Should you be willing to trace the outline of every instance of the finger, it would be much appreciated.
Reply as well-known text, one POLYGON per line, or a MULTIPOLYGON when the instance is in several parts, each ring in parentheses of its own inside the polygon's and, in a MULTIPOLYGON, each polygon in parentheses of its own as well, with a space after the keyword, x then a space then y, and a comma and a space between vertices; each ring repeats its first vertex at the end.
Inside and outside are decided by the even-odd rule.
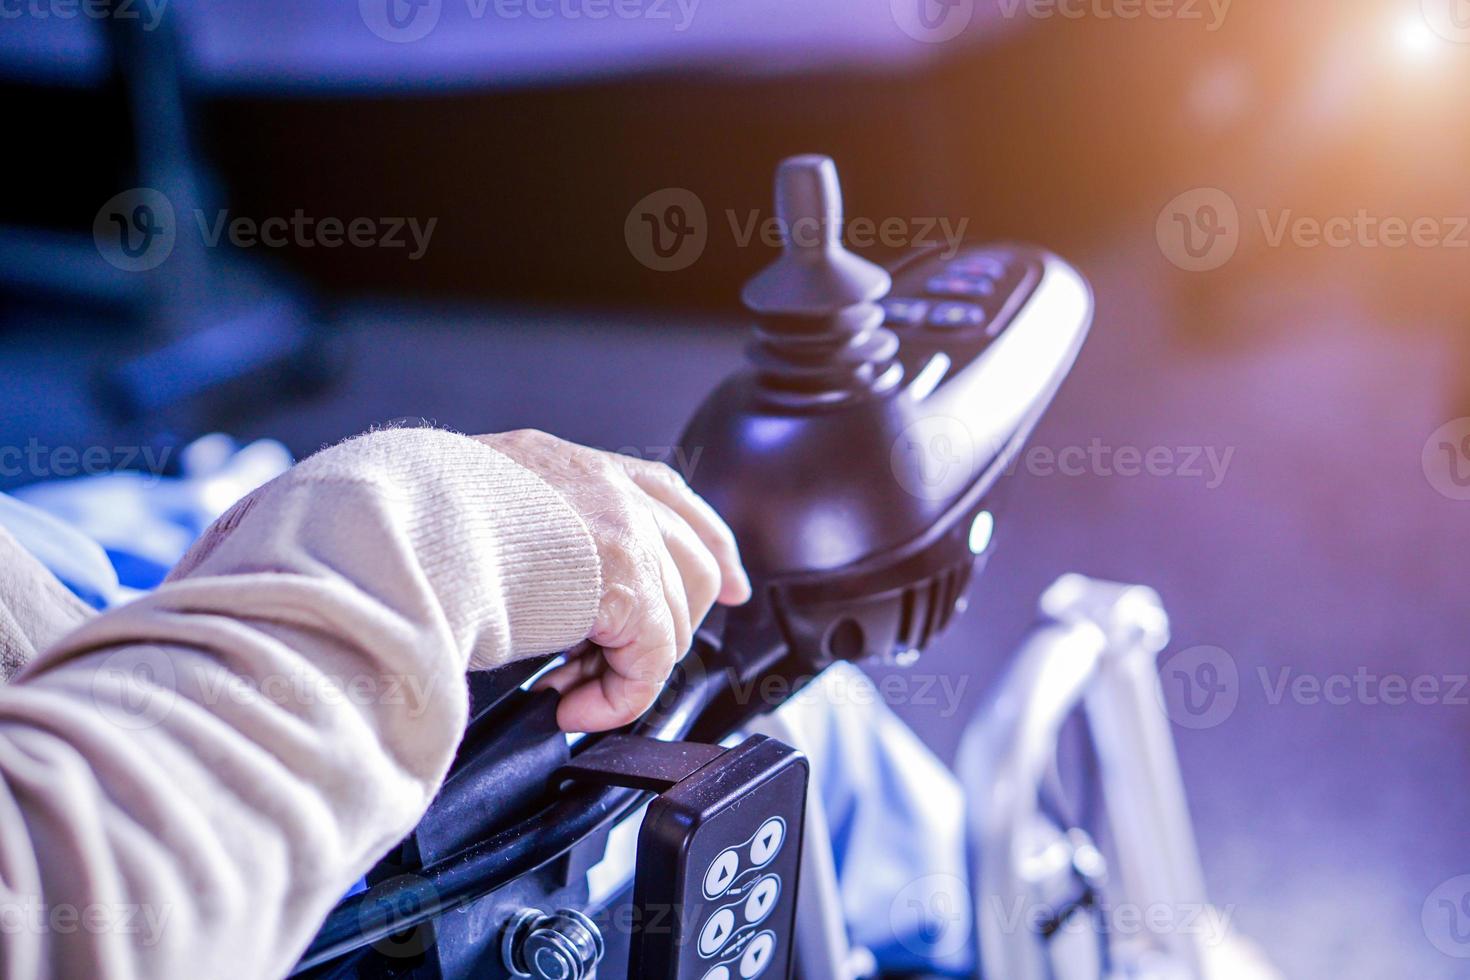
POLYGON ((718 600, 727 605, 741 605, 751 597, 751 585, 740 559, 738 545, 730 528, 709 503, 692 490, 681 476, 666 464, 619 455, 619 462, 637 485, 652 497, 674 510, 687 522, 714 555, 720 569, 722 582, 718 600))
POLYGON ((605 649, 603 655, 609 669, 599 677, 603 697, 624 724, 641 715, 653 702, 671 674, 675 663, 688 649, 692 639, 692 625, 689 619, 688 604, 677 569, 667 549, 657 548, 663 591, 662 602, 651 601, 647 604, 634 641, 624 645, 605 649))
POLYGON ((721 589, 721 571, 715 557, 685 520, 671 508, 656 500, 651 500, 653 511, 665 544, 680 577, 691 626, 701 623, 716 600, 721 589))
POLYGON ((697 621, 692 618, 691 604, 685 588, 684 578, 672 553, 666 544, 658 549, 659 553, 661 583, 664 603, 673 624, 676 662, 686 653, 692 644, 693 628, 697 621))
MULTIPOLYGON (((565 731, 595 732, 620 727, 636 719, 653 703, 672 670, 676 647, 674 622, 667 607, 660 606, 643 621, 643 630, 631 644, 615 649, 603 649, 599 669, 565 690, 557 712, 558 725, 565 731)), ((558 670, 571 668, 569 663, 558 670)))
POLYGON ((531 690, 553 689, 563 694, 592 677, 603 668, 602 650, 595 646, 589 645, 580 652, 569 654, 565 662, 548 671, 536 680, 531 690))
POLYGON ((641 544, 618 550, 604 566, 604 592, 596 621, 588 639, 606 649, 619 649, 634 643, 656 618, 656 607, 663 607, 672 619, 676 647, 681 655, 692 641, 693 624, 681 572, 667 545, 665 528, 660 524, 659 503, 630 486, 629 508, 626 519, 630 534, 641 544))

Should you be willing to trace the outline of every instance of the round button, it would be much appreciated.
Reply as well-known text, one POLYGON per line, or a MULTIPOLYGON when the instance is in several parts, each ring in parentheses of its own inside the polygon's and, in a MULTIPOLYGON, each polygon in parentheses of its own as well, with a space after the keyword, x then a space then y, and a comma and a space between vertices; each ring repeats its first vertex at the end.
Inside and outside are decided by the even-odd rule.
POLYGON ((947 266, 947 271, 956 276, 988 276, 998 279, 1004 276, 1006 271, 1006 263, 998 257, 991 255, 979 254, 956 260, 947 266))
POLYGON ((739 867, 739 855, 734 849, 727 849, 719 854, 710 865, 704 877, 703 888, 705 897, 712 899, 724 894, 733 882, 739 867))
POLYGON ((914 299, 886 299, 882 305, 885 311, 885 326, 896 328, 908 328, 922 325, 928 313, 930 304, 926 301, 914 299))
POLYGON ((930 326, 939 329, 961 329, 980 326, 985 322, 987 315, 983 308, 972 303, 960 302, 948 302, 935 305, 931 311, 928 322, 930 326))
POLYGON ((770 914, 775 905, 780 893, 780 879, 773 874, 760 880, 752 890, 744 904, 744 917, 748 923, 758 923, 770 914))
POLYGON ((723 908, 714 913, 701 930, 698 946, 700 954, 704 957, 709 957, 718 953, 733 932, 735 925, 735 915, 729 908, 723 908))
POLYGON ((701 980, 730 980, 731 976, 730 969, 724 964, 713 967, 701 980))
POLYGON ((742 955, 739 965, 740 976, 745 980, 752 980, 764 972, 773 958, 776 944, 775 934, 770 931, 764 931, 755 937, 742 955))
POLYGON ((779 817, 773 817, 764 822, 754 837, 750 846, 750 858, 754 865, 758 867, 769 863, 779 851, 784 841, 786 826, 784 820, 779 817))

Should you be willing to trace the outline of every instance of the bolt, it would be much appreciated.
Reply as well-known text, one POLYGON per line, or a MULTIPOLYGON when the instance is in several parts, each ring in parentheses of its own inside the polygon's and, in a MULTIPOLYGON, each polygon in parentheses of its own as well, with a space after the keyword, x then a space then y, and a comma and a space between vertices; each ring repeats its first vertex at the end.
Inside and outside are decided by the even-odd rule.
POLYGON ((559 909, 548 915, 532 907, 517 912, 507 923, 501 941, 502 964, 515 976, 539 980, 591 980, 605 951, 604 941, 596 924, 583 913, 572 909, 559 909))

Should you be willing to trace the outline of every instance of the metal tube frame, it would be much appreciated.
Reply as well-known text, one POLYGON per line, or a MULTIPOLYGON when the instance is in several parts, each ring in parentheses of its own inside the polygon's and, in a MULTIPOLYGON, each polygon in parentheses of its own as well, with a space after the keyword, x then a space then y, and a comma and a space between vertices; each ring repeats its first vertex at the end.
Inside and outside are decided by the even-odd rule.
MULTIPOLYGON (((1030 927, 1024 910, 1044 901, 1058 874, 1071 873, 1070 860, 1058 865, 1057 835, 1041 811, 1041 785, 1054 758, 1062 726, 1075 710, 1083 710, 1099 761, 1100 784, 1119 865, 1107 888, 1107 901, 1116 907, 1171 910, 1170 927, 1147 933, 1150 947, 1164 955, 1171 976, 1203 977, 1203 951, 1199 935, 1176 926, 1184 913, 1206 911, 1206 892, 1154 659, 1169 640, 1168 619, 1154 590, 1067 575, 1048 589, 1040 603, 1043 621, 1028 635, 989 703, 967 734, 960 763, 969 787, 971 856, 977 932, 984 976, 1012 980, 1044 980, 1059 975, 1046 938, 1030 927)), ((1140 914, 1141 928, 1153 929, 1153 918, 1140 914)))

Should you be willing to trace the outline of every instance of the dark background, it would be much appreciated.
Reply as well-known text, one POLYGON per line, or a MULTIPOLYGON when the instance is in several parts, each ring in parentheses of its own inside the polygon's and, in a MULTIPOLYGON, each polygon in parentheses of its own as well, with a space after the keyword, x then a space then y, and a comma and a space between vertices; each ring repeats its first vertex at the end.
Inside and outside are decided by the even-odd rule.
MULTIPOLYGON (((5 252, 0 377, 7 395, 0 444, 177 443, 213 429, 282 440, 299 455, 385 420, 417 416, 472 432, 533 425, 588 444, 652 454, 673 442, 690 410, 741 358, 740 282, 773 257, 764 246, 738 247, 722 216, 767 208, 772 168, 785 154, 819 150, 838 160, 850 215, 968 218, 974 236, 1036 240, 1072 258, 1098 289, 1098 324, 1077 370, 1036 439, 1040 446, 1212 447, 1235 454, 1218 488, 1193 478, 1017 473, 1000 552, 959 624, 916 668, 967 681, 959 717, 895 705, 947 759, 973 706, 1028 623, 1039 591, 1066 570, 1155 585, 1171 610, 1176 650, 1207 643, 1225 649, 1240 669, 1239 707, 1214 729, 1175 729, 1213 897, 1290 977, 1464 977, 1466 963, 1437 948, 1420 917, 1431 890, 1470 869, 1470 706, 1272 703, 1259 673, 1433 676, 1450 684, 1470 671, 1464 578, 1470 505, 1438 493, 1420 458, 1431 432, 1470 413, 1466 310, 1470 249, 1268 246, 1254 212, 1449 218, 1470 214, 1470 117, 1463 111, 1470 47, 1424 34, 1419 3, 1236 2, 1219 31, 1181 20, 1000 20, 980 2, 976 29, 946 44, 915 43, 863 3, 790 5, 790 21, 729 1, 697 11, 688 45, 629 60, 611 57, 627 41, 613 24, 542 72, 560 24, 477 53, 435 60, 460 28, 449 18, 423 46, 380 43, 355 18, 179 0, 184 96, 202 200, 237 215, 437 216, 431 247, 418 263, 390 250, 293 248, 219 257, 221 281, 262 278, 310 311, 309 341, 218 392, 142 413, 121 411, 108 379, 117 366, 212 318, 208 299, 161 324, 155 305, 35 288, 36 249, 5 252), (1226 190, 1245 216, 1242 248, 1222 269, 1188 274, 1170 264, 1154 233, 1161 208, 1200 185, 1226 190), (633 203, 666 186, 694 190, 710 215, 709 246, 689 268, 661 274, 640 264, 623 235, 633 203), (508 43, 518 58, 497 74, 508 43)), ((60 24, 7 23, 3 53, 8 144, 0 222, 81 239, 74 279, 100 265, 86 230, 105 199, 150 179, 137 154, 139 119, 102 39, 74 45, 60 24)))

